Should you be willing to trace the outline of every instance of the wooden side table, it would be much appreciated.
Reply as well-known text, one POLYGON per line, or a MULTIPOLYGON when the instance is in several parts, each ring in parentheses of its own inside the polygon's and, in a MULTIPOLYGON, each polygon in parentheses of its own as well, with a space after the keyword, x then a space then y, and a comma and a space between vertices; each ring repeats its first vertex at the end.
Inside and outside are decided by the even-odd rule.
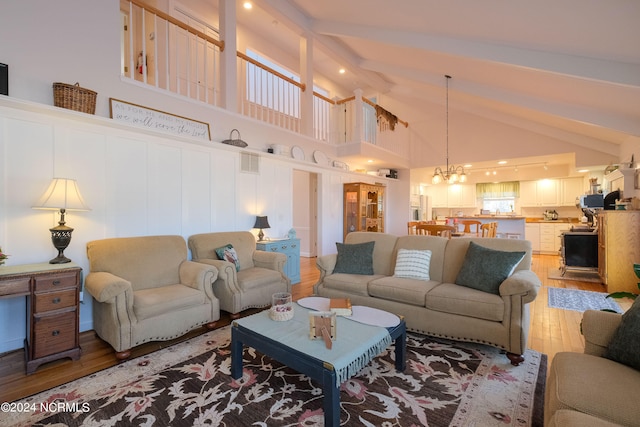
POLYGON ((27 296, 27 335, 25 343, 26 374, 32 374, 40 364, 67 357, 78 360, 81 353, 79 342, 79 296, 82 269, 74 263, 60 264, 40 263, 14 266, 4 266, 0 268, 0 298, 27 296))

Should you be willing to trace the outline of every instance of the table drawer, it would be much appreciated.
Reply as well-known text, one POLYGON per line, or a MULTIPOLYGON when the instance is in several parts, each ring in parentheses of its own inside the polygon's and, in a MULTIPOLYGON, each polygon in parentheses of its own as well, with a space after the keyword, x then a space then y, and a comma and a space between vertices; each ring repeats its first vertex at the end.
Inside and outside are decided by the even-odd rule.
POLYGON ((35 294, 35 313, 37 314, 53 310, 58 310, 64 308, 76 306, 76 296, 77 294, 76 289, 68 289, 61 291, 35 294))
POLYGON ((0 297, 8 295, 14 296, 22 294, 30 294, 30 278, 21 278, 19 279, 9 280, 0 282, 0 297))
POLYGON ((76 346, 77 312, 75 310, 53 315, 35 317, 33 348, 33 358, 39 358, 71 349, 76 346))
POLYGON ((63 274, 57 274, 42 276, 35 276, 35 286, 34 291, 37 292, 49 291, 68 288, 74 288, 78 286, 77 273, 67 273, 63 274))

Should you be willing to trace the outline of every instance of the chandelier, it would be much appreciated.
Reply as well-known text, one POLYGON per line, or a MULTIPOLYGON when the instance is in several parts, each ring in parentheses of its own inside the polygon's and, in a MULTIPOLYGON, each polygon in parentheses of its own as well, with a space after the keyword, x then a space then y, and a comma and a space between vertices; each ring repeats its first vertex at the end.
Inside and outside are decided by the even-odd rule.
POLYGON ((452 77, 445 74, 446 80, 446 169, 443 171, 440 167, 436 167, 434 173, 432 180, 433 185, 442 182, 446 182, 450 184, 458 182, 465 183, 467 178, 463 166, 449 165, 449 81, 452 77))

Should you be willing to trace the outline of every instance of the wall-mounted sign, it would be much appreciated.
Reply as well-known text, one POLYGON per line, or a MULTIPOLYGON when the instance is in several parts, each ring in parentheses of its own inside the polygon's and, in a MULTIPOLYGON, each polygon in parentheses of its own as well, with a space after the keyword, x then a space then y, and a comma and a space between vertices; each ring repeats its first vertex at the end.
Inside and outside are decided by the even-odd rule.
POLYGON ((190 137, 210 141, 210 129, 208 123, 195 120, 120 100, 114 98, 110 98, 110 115, 112 119, 139 127, 184 137, 190 137))

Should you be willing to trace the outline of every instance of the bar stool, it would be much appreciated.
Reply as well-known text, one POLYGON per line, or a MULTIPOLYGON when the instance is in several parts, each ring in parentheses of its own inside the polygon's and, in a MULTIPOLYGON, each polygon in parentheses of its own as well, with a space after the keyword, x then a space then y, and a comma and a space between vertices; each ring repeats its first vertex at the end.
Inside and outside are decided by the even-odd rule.
POLYGON ((482 225, 482 222, 477 220, 463 220, 459 222, 460 224, 464 225, 463 233, 468 234, 472 233, 471 228, 472 230, 472 226, 475 230, 474 232, 477 236, 481 234, 480 226, 482 225))

